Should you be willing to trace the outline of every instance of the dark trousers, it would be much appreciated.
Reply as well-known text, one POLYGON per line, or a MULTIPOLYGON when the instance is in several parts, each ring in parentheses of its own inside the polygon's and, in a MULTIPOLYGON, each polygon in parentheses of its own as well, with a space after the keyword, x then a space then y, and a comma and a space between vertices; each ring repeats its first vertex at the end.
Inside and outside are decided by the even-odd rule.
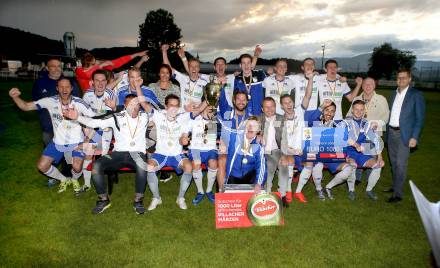
POLYGON ((253 171, 248 173, 247 174, 240 178, 232 176, 229 176, 227 182, 227 184, 254 184, 254 182, 256 177, 256 173, 257 172, 253 171))
POLYGON ((136 170, 135 187, 135 193, 144 194, 146 188, 147 178, 147 173, 146 154, 139 152, 119 152, 115 151, 110 155, 105 155, 101 157, 94 163, 93 168, 93 174, 92 178, 96 191, 98 195, 103 195, 107 194, 107 181, 104 173, 110 171, 116 171, 123 167, 127 167, 136 170))
POLYGON ((390 128, 388 135, 388 152, 392 170, 392 176, 393 184, 392 188, 394 192, 393 196, 402 198, 403 194, 403 187, 406 179, 407 173, 407 167, 410 150, 409 146, 404 144, 401 138, 400 130, 395 130, 390 128))

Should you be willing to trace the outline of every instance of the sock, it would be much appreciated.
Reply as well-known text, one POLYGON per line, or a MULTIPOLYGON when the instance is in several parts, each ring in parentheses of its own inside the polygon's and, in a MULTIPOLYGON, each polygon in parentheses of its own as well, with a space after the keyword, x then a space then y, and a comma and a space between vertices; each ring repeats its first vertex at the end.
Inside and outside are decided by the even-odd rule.
POLYGON ((87 168, 92 161, 93 160, 84 160, 83 165, 83 171, 84 185, 88 187, 91 187, 91 182, 90 184, 91 178, 91 171, 87 170, 87 168))
POLYGON ((82 171, 78 172, 80 173, 76 172, 72 167, 71 171, 72 175, 72 179, 76 180, 81 177, 82 173, 82 171))
POLYGON ((289 174, 288 167, 284 167, 280 165, 279 164, 278 175, 278 181, 279 191, 282 197, 286 196, 287 188, 288 188, 289 174))
POLYGON ((287 192, 292 192, 292 186, 291 188, 292 182, 292 181, 294 174, 294 166, 292 165, 288 165, 288 177, 287 192))
POLYGON ((381 168, 373 168, 371 172, 369 177, 368 178, 368 182, 367 186, 366 191, 372 191, 380 177, 381 173, 381 168))
POLYGON ((212 192, 212 189, 214 184, 216 180, 217 173, 217 169, 212 169, 208 168, 207 179, 208 179, 206 191, 207 193, 212 192))
POLYGON ((178 198, 184 198, 184 196, 191 183, 192 175, 191 173, 183 173, 182 177, 181 175, 180 186, 178 198))
POLYGON ((336 174, 332 180, 326 185, 326 188, 330 189, 339 184, 347 180, 347 179, 351 174, 353 172, 353 168, 349 165, 346 165, 340 172, 336 174))
POLYGON ((357 168, 356 166, 352 166, 352 170, 353 170, 352 172, 347 179, 348 190, 354 192, 355 190, 356 173, 356 168, 357 168))
POLYGON ((312 170, 312 175, 316 190, 318 191, 322 190, 321 182, 323 174, 322 172, 323 168, 323 163, 319 162, 315 164, 312 170))
POLYGON ((100 154, 104 155, 108 154, 108 153, 110 146, 112 138, 113 132, 112 134, 112 130, 108 130, 110 131, 104 131, 102 137, 102 153, 100 154))
POLYGON ((147 178, 148 185, 152 194, 154 198, 160 199, 159 189, 158 184, 158 180, 157 176, 155 172, 149 172, 148 171, 147 178))
POLYGON ((304 167, 300 175, 298 184, 296 189, 296 193, 300 193, 302 190, 304 186, 307 182, 312 172, 312 168, 310 167, 304 167))
POLYGON ((72 165, 72 152, 64 152, 64 157, 67 164, 72 165))
POLYGON ((62 182, 65 181, 66 181, 66 177, 62 174, 61 173, 57 168, 52 165, 51 165, 48 171, 44 173, 47 176, 58 180, 62 182))
POLYGON ((197 170, 193 170, 192 176, 193 176, 195 184, 196 184, 197 192, 202 194, 204 193, 203 186, 203 174, 201 169, 197 170))

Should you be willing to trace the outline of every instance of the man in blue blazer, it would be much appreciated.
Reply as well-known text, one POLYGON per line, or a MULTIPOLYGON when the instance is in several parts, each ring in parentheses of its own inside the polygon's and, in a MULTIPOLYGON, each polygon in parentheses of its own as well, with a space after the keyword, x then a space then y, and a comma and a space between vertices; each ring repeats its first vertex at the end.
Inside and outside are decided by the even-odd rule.
POLYGON ((421 131, 424 123, 425 113, 425 101, 423 96, 420 91, 410 86, 411 80, 411 71, 407 69, 399 69, 397 76, 397 81, 398 89, 392 95, 390 101, 391 113, 388 128, 388 152, 392 170, 393 186, 387 191, 394 193, 387 202, 392 203, 401 201, 403 196, 403 187, 407 174, 407 166, 410 150, 411 148, 415 148, 419 142, 421 131))

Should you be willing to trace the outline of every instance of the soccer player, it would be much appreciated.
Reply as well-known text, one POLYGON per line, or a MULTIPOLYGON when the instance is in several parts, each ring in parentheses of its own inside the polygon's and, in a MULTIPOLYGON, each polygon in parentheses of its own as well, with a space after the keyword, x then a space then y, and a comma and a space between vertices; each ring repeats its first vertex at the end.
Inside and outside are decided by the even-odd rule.
MULTIPOLYGON (((325 200, 325 196, 321 186, 323 163, 319 162, 315 163, 311 162, 304 162, 303 164, 304 166, 300 174, 298 184, 294 196, 294 198, 303 203, 307 202, 307 200, 303 194, 302 191, 303 188, 308 181, 310 176, 312 175, 318 197, 321 200, 325 200)), ((314 111, 310 111, 306 114, 305 119, 309 127, 313 126, 316 127, 337 127, 337 123, 341 121, 336 122, 333 120, 336 109, 336 105, 330 100, 325 100, 321 106, 314 111)), ((337 171, 339 167, 339 163, 330 163, 329 165, 333 173, 337 171)), ((333 198, 330 191, 329 198, 333 198)), ((346 166, 341 166, 342 168, 346 166)))
MULTIPOLYGON (((200 69, 200 63, 197 58, 193 58, 188 61, 189 76, 183 74, 172 68, 173 76, 180 84, 181 96, 181 106, 185 111, 190 112, 200 105, 204 91, 203 92, 204 87, 209 81, 209 77, 205 75, 199 73, 200 69)), ((170 46, 164 43, 161 47, 162 50, 163 62, 165 64, 171 65, 168 58, 167 52, 170 46)), ((184 57, 182 57, 183 62, 184 61, 188 60, 184 57)))
MULTIPOLYGON (((95 113, 96 115, 101 116, 106 114, 110 111, 116 111, 116 97, 113 92, 113 91, 107 88, 108 83, 107 76, 107 71, 100 69, 94 72, 90 84, 91 88, 85 92, 83 99, 95 113)), ((109 149, 113 134, 111 128, 95 130, 89 128, 85 128, 86 138, 87 145, 92 145, 100 148, 101 154, 106 155, 109 149)), ((94 148, 88 154, 87 151, 83 165, 83 172, 84 184, 81 189, 81 192, 85 192, 89 190, 91 186, 91 171, 87 170, 87 168, 92 161, 94 153, 94 148)), ((82 146, 86 146, 85 142, 82 146)))
POLYGON ((247 107, 247 110, 250 115, 254 115, 258 116, 262 113, 262 109, 261 105, 264 98, 264 93, 263 82, 266 76, 263 70, 254 71, 252 65, 252 56, 248 54, 242 54, 239 59, 240 61, 240 67, 242 71, 235 79, 234 84, 234 91, 237 90, 243 92, 245 92, 248 96, 249 103, 247 107))
POLYGON ((226 173, 226 163, 229 145, 235 143, 236 138, 237 134, 244 132, 244 122, 249 116, 246 108, 248 104, 248 95, 244 92, 239 91, 235 91, 233 97, 233 102, 234 110, 225 112, 223 116, 219 113, 217 116, 218 120, 221 125, 221 133, 219 149, 218 167, 217 180, 219 188, 223 189, 226 173))
MULTIPOLYGON (((293 82, 294 91, 295 99, 295 106, 297 106, 301 103, 305 96, 308 83, 308 79, 307 76, 315 72, 315 61, 311 58, 305 58, 302 63, 301 68, 303 72, 302 74, 297 74, 288 76, 293 82)), ((312 87, 313 85, 312 93, 307 110, 312 111, 318 109, 318 82, 321 76, 317 75, 313 75, 313 82, 312 87)))
POLYGON ((352 91, 346 82, 341 82, 337 73, 338 69, 338 64, 334 59, 330 59, 325 62, 326 75, 321 76, 318 83, 317 82, 320 101, 321 105, 328 98, 336 104, 336 112, 333 120, 343 120, 342 111, 342 100, 344 96, 350 103, 357 96, 362 84, 362 78, 356 78, 356 88, 352 91))
MULTIPOLYGON (((215 81, 220 82, 223 86, 219 99, 219 111, 222 117, 226 111, 231 111, 233 108, 233 104, 232 100, 234 89, 234 84, 236 73, 226 75, 226 67, 227 69, 226 59, 222 57, 219 57, 214 60, 214 68, 216 72, 214 79, 215 81)), ((254 55, 252 58, 251 68, 254 69, 257 63, 257 61, 262 52, 262 48, 257 44, 254 51, 254 55)))
MULTIPOLYGON (((276 108, 276 113, 280 115, 284 114, 280 104, 280 97, 284 95, 292 95, 294 92, 294 81, 290 77, 285 75, 287 71, 287 59, 278 59, 275 64, 275 75, 266 77, 263 82, 263 86, 265 90, 265 97, 271 97, 275 100, 276 108)), ((305 94, 305 87, 304 89, 303 89, 305 94)))
POLYGON ((64 115, 89 127, 102 129, 109 128, 113 129, 115 140, 114 148, 111 155, 104 155, 95 162, 93 166, 93 180, 98 198, 96 206, 92 211, 93 214, 99 214, 103 212, 112 205, 107 192, 106 181, 104 173, 108 171, 116 171, 120 168, 124 167, 128 167, 136 170, 135 189, 135 195, 133 205, 134 210, 138 214, 143 214, 145 210, 143 203, 144 193, 146 188, 147 178, 147 170, 145 148, 146 140, 145 133, 149 122, 149 118, 148 114, 140 110, 139 99, 133 94, 125 96, 125 103, 123 111, 108 116, 102 119, 93 119, 79 115, 75 109, 71 109, 65 112, 64 115))
POLYGON ((214 203, 215 197, 212 191, 213 186, 216 180, 217 172, 217 162, 218 156, 216 139, 217 141, 217 124, 213 115, 211 106, 209 106, 198 116, 189 121, 187 132, 183 136, 188 139, 190 134, 189 158, 192 162, 193 168, 193 176, 197 189, 197 196, 191 201, 195 205, 199 204, 203 199, 205 195, 211 203, 214 203), (206 195, 203 189, 203 181, 202 183, 203 174, 201 168, 201 164, 204 164, 208 168, 207 177, 206 195))
MULTIPOLYGON (((63 77, 62 68, 62 62, 56 58, 49 59, 41 76, 34 82, 32 90, 32 100, 37 101, 43 98, 58 95, 57 87, 57 83, 60 78, 63 77)), ((40 119, 40 126, 42 130, 42 136, 44 147, 45 147, 53 140, 54 132, 50 115, 47 109, 42 109, 37 111, 40 119)), ((68 164, 71 164, 72 158, 70 153, 66 153, 64 157, 66 160, 61 162, 61 172, 67 175, 70 171, 68 164)), ((74 80, 70 80, 73 88, 72 95, 76 97, 80 97, 80 91, 78 85, 74 80)), ((54 187, 59 181, 48 177, 48 187, 54 187)))
POLYGON ((226 184, 253 184, 255 193, 259 193, 263 187, 267 177, 266 164, 263 147, 258 143, 256 138, 258 133, 260 130, 260 124, 257 117, 251 115, 245 122, 245 131, 237 136, 234 142, 229 144, 228 154, 226 168, 226 184))
POLYGON ((82 151, 77 148, 84 140, 84 136, 80 125, 77 121, 65 119, 63 115, 63 111, 75 106, 81 114, 94 117, 94 113, 82 99, 72 96, 72 85, 69 79, 61 77, 57 84, 58 95, 44 98, 34 102, 27 102, 21 99, 21 91, 17 88, 13 88, 9 91, 9 95, 20 109, 24 111, 47 109, 51 117, 52 123, 54 130, 54 138, 46 147, 37 164, 38 169, 44 174, 49 177, 60 181, 58 193, 66 191, 68 185, 72 184, 74 192, 77 193, 81 190, 78 180, 82 173, 82 167, 84 155, 82 151), (52 164, 60 161, 65 152, 72 152, 72 178, 67 178, 52 164))
MULTIPOLYGON (((380 177, 381 169, 384 165, 381 153, 383 148, 383 142, 374 130, 377 127, 364 118, 365 112, 365 102, 361 100, 357 100, 353 102, 351 109, 352 111, 352 117, 348 117, 343 121, 349 129, 349 135, 348 144, 350 145, 347 149, 347 154, 350 159, 354 160, 358 167, 373 169, 372 170, 368 178, 368 184, 366 190, 367 196, 373 200, 378 200, 377 196, 373 191, 373 189, 380 177), (374 147, 370 148, 372 143, 374 147), (365 142, 370 141, 370 144, 365 142)), ((349 186, 353 191, 349 196, 354 199, 354 181, 352 178, 349 186)))

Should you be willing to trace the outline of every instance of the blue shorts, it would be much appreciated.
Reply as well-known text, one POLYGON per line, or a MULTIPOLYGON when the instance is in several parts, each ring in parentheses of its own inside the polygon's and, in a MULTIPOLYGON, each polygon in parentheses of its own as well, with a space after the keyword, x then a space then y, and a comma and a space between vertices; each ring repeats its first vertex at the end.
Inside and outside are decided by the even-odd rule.
POLYGON ((201 151, 202 150, 193 149, 195 150, 190 150, 189 157, 190 161, 199 160, 201 161, 201 163, 205 164, 206 168, 208 168, 208 163, 210 159, 217 160, 218 158, 218 154, 217 150, 201 151))
POLYGON ((328 170, 333 174, 338 172, 338 167, 345 162, 332 162, 330 163, 324 163, 328 170))
POLYGON ((350 158, 354 160, 359 167, 364 167, 365 163, 369 160, 373 158, 371 155, 366 155, 360 152, 359 152, 352 150, 348 150, 347 155, 350 158))
POLYGON ((58 163, 64 156, 65 151, 66 152, 72 152, 72 157, 77 157, 83 159, 84 159, 84 153, 80 150, 75 150, 75 148, 79 145, 77 144, 56 145, 53 141, 48 144, 43 152, 43 155, 46 156, 50 157, 54 159, 54 163, 58 163))
POLYGON ((183 160, 188 158, 185 154, 181 154, 176 156, 166 156, 161 154, 155 153, 151 154, 151 159, 157 162, 159 169, 163 168, 164 167, 172 167, 175 171, 178 175, 179 174, 183 173, 183 171, 179 166, 183 160))
POLYGON ((93 137, 90 141, 90 143, 102 144, 102 140, 103 130, 99 130, 95 132, 93 137))

